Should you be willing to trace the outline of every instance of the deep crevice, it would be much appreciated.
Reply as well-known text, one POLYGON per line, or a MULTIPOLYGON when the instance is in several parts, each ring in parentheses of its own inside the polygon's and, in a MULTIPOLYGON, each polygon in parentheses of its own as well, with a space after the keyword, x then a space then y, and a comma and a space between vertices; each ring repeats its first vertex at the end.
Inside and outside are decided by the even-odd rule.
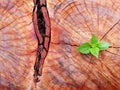
MULTIPOLYGON (((51 34, 50 36, 51 33, 48 34, 50 35, 46 35, 47 30, 49 30, 51 30, 46 28, 46 22, 48 21, 45 21, 46 16, 44 16, 44 11, 42 9, 43 7, 47 9, 46 5, 46 1, 44 0, 45 4, 43 4, 43 1, 41 4, 40 0, 36 0, 36 2, 34 2, 33 15, 33 22, 35 29, 34 27, 35 31, 36 37, 38 41, 38 45, 37 52, 36 60, 34 66, 35 74, 34 72, 35 82, 39 82, 41 80, 37 79, 39 78, 37 77, 42 75, 42 70, 45 58, 46 58, 48 51, 50 43, 50 40, 51 36, 50 38, 51 34), (48 42, 47 40, 46 42, 46 38, 49 38, 48 42), (44 56, 41 55, 44 54, 44 56), (47 46, 45 45, 48 44, 47 46), (36 16, 36 20, 35 18, 36 16), (37 26, 36 24, 37 22, 37 26), (44 51, 45 49, 45 53, 44 51)), ((51 31, 47 31, 49 32, 51 31)), ((49 15, 48 16, 49 18, 49 15)))

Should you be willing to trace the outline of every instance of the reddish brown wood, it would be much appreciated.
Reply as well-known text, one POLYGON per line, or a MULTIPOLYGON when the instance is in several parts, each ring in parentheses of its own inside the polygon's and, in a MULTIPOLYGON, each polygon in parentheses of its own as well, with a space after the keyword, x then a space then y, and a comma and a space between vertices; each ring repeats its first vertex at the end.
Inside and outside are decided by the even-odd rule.
MULTIPOLYGON (((0 0, 0 5, 3 8, 0 8, 0 41, 0 89, 5 90, 15 90, 13 89, 22 90, 119 90, 120 86, 120 54, 119 55, 120 50, 119 46, 120 40, 120 26, 120 21, 119 23, 120 15, 120 0, 47 0, 47 5, 49 13, 51 24, 51 42, 50 49, 44 63, 42 76, 39 78, 40 82, 35 85, 34 80, 34 66, 36 58, 38 43, 37 39, 32 22, 32 18, 33 0, 4 0, 7 2, 3 4, 3 0, 0 0), (110 42, 111 47, 105 51, 100 52, 100 55, 98 59, 90 55, 84 55, 77 52, 76 48, 82 43, 87 41, 91 38, 91 34, 96 34, 99 39, 103 37, 102 41, 110 42)), ((44 13, 45 19, 48 24, 48 18, 46 13, 44 13)), ((45 7, 43 11, 46 12, 45 7)))

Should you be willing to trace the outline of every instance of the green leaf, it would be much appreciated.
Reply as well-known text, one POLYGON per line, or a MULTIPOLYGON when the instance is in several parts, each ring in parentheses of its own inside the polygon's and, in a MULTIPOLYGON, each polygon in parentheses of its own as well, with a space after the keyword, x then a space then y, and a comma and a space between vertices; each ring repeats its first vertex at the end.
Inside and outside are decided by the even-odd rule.
POLYGON ((90 48, 90 50, 91 54, 97 58, 98 58, 99 54, 99 48, 97 47, 93 47, 95 48, 90 48))
POLYGON ((99 41, 95 35, 93 33, 91 40, 91 42, 92 46, 98 43, 99 41))
POLYGON ((105 42, 99 42, 97 46, 100 50, 104 50, 108 48, 110 45, 109 43, 105 42))
POLYGON ((80 45, 77 49, 78 51, 84 54, 86 54, 90 53, 89 48, 90 50, 90 46, 89 43, 84 43, 80 45))
POLYGON ((98 58, 99 54, 99 51, 107 49, 110 45, 109 43, 105 42, 100 42, 97 37, 93 34, 91 39, 90 42, 88 42, 84 43, 77 48, 78 51, 84 54, 89 54, 90 53, 97 58, 98 58))

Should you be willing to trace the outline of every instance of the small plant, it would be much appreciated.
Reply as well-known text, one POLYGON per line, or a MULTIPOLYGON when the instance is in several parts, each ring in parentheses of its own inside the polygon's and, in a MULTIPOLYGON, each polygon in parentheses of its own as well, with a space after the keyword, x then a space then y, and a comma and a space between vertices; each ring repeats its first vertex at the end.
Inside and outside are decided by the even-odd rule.
POLYGON ((99 41, 97 37, 93 34, 91 39, 90 42, 87 42, 80 45, 77 49, 78 51, 84 54, 89 54, 90 53, 97 58, 98 58, 99 54, 100 51, 105 50, 108 48, 109 48, 110 44, 106 42, 103 42, 99 41))

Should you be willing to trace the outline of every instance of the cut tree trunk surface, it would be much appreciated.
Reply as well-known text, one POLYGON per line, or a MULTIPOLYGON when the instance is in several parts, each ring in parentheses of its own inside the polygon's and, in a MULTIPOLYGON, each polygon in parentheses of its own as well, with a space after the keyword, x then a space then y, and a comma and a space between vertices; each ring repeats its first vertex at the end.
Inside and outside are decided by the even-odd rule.
MULTIPOLYGON (((44 18, 46 30, 50 29, 50 24, 51 23, 51 40, 50 45, 49 49, 48 53, 43 53, 40 55, 44 55, 43 58, 47 55, 47 56, 44 60, 44 64, 38 64, 43 66, 42 70, 40 67, 39 72, 35 72, 34 67, 36 62, 36 58, 38 58, 38 51, 39 41, 46 40, 45 42, 49 42, 49 39, 43 39, 49 33, 43 33, 42 39, 37 37, 36 31, 35 24, 33 16, 33 11, 34 5, 33 1, 35 2, 38 0, 0 0, 0 90, 119 90, 120 88, 120 29, 120 0, 46 0, 47 8, 42 5, 44 10, 42 10, 44 18), (79 45, 85 42, 90 40, 92 34, 95 34, 101 41, 105 41, 110 43, 111 47, 106 50, 101 52, 98 59, 91 55, 84 55, 78 52, 76 49, 79 45), (34 81, 35 76, 41 72, 41 76, 36 77, 41 81, 38 82, 34 81), (49 14, 48 18, 48 13, 46 13, 47 9, 48 9, 49 14), (49 18, 50 18, 50 23, 49 22, 49 18)), ((44 0, 40 0, 41 3, 45 2, 44 0)))

